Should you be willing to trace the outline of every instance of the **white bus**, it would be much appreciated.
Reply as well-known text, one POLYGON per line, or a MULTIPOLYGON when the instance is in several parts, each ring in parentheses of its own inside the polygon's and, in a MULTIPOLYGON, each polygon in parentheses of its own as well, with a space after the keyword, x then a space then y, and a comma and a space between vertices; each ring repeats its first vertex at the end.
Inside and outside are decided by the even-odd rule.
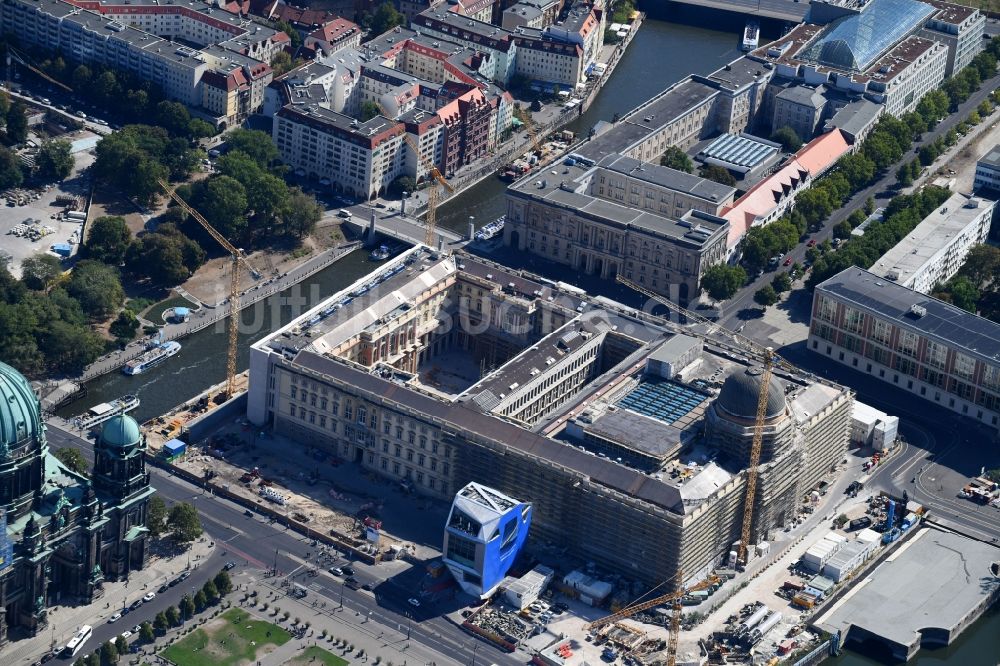
POLYGON ((87 641, 91 638, 93 631, 91 626, 87 625, 83 625, 73 638, 68 643, 63 650, 61 654, 62 658, 71 658, 77 655, 87 641))

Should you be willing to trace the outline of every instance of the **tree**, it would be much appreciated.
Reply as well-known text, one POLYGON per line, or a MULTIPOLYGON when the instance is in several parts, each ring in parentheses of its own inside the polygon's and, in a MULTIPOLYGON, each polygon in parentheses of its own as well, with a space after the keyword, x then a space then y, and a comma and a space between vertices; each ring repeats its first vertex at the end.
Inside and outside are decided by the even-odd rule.
POLYGON ((174 538, 181 543, 188 543, 201 536, 203 530, 198 513, 194 506, 185 502, 180 502, 172 506, 167 519, 167 525, 171 530, 174 538))
MULTIPOLYGON (((145 621, 140 625, 139 639, 144 643, 151 643, 155 641, 155 634, 153 625, 149 621, 145 621)), ((158 613, 157 617, 159 617, 158 613)))
POLYGON ((196 610, 200 612, 205 609, 208 604, 208 600, 206 595, 203 590, 198 590, 195 595, 193 599, 193 603, 196 610))
POLYGON ((168 514, 167 506, 162 498, 158 495, 154 495, 150 500, 148 505, 147 526, 151 534, 155 537, 163 533, 166 525, 166 521, 168 514))
POLYGON ((248 206, 246 190, 240 182, 228 176, 222 175, 208 179, 200 191, 194 206, 224 237, 232 240, 241 238, 247 227, 246 211, 248 206))
POLYGON ((116 637, 114 644, 118 654, 120 655, 128 653, 128 641, 120 635, 116 637))
POLYGON ((803 144, 802 140, 794 129, 788 126, 783 126, 774 131, 771 136, 770 140, 781 144, 783 148, 786 152, 795 152, 799 150, 803 144))
POLYGON ((0 146, 0 189, 5 189, 19 186, 23 181, 23 174, 20 159, 13 151, 6 147, 0 146))
POLYGON ((833 233, 834 238, 843 239, 851 238, 852 232, 852 228, 849 222, 844 221, 834 226, 833 233))
POLYGON ((109 328, 109 333, 123 343, 127 342, 133 339, 139 327, 139 322, 135 313, 131 310, 126 308, 120 312, 118 316, 112 323, 109 328))
POLYGON ((203 586, 202 591, 209 603, 214 604, 218 600, 220 595, 218 590, 212 580, 208 580, 203 586))
POLYGON ((104 320, 120 307, 124 299, 124 293, 116 270, 108 265, 92 260, 84 260, 78 262, 67 285, 67 292, 79 302, 84 312, 94 320, 104 320))
POLYGON ((172 622, 168 618, 165 612, 161 611, 156 614, 153 624, 154 629, 158 632, 164 632, 171 626, 172 622))
POLYGON ((668 146, 660 160, 660 164, 663 166, 688 173, 693 173, 694 169, 694 164, 688 155, 682 150, 675 146, 668 146))
POLYGON ((376 117, 381 114, 381 111, 376 103, 369 101, 364 101, 361 105, 359 116, 361 122, 366 122, 376 117))
POLYGON ((288 72, 294 67, 294 63, 290 54, 286 51, 280 51, 275 54, 270 63, 274 76, 279 76, 288 72))
POLYGON ((896 174, 897 184, 901 187, 907 187, 913 184, 913 179, 910 163, 905 163, 898 168, 896 174))
POLYGON ((771 285, 775 292, 780 294, 791 290, 792 286, 792 280, 790 276, 787 272, 779 272, 772 280, 771 285))
POLYGON ((68 468, 72 471, 87 476, 89 469, 89 465, 86 459, 80 451, 71 447, 65 447, 55 451, 54 456, 68 468))
POLYGON ((730 186, 735 186, 736 180, 728 170, 723 167, 715 165, 704 165, 701 170, 702 177, 720 184, 730 186))
POLYGON ((290 188, 286 207, 281 213, 284 233, 301 238, 311 233, 323 215, 323 209, 312 195, 307 194, 299 188, 290 188))
POLYGON ((156 125, 165 128, 170 135, 177 137, 186 137, 188 133, 191 117, 187 107, 178 102, 164 100, 157 104, 155 113, 156 119, 156 125))
POLYGON ((389 186, 389 192, 394 196, 402 197, 404 192, 407 193, 413 193, 416 189, 417 185, 415 180, 409 176, 398 176, 389 186))
POLYGON ((98 103, 103 106, 109 106, 116 101, 121 92, 121 89, 114 72, 110 70, 104 70, 97 77, 93 79, 88 90, 88 95, 98 103))
POLYGON ((397 26, 404 25, 406 20, 404 16, 398 12, 392 2, 387 2, 382 3, 374 12, 370 14, 366 12, 361 19, 361 25, 370 31, 373 36, 379 35, 397 26))
POLYGON ((175 626, 179 624, 181 620, 181 614, 179 610, 176 606, 171 606, 166 609, 165 614, 165 619, 167 620, 168 626, 175 626))
POLYGON ((770 285, 765 285, 765 286, 757 290, 754 295, 754 301, 765 308, 775 304, 778 300, 778 295, 774 288, 770 285))
POLYGON ((22 282, 30 289, 39 291, 47 289, 63 272, 61 260, 52 254, 38 253, 25 258, 21 263, 22 273, 22 282))
POLYGON ((87 256, 113 266, 120 266, 124 260, 126 252, 132 239, 132 235, 124 218, 117 216, 102 216, 97 218, 89 225, 90 229, 87 237, 86 250, 87 256))
POLYGON ((858 190, 866 186, 873 180, 875 173, 875 164, 861 153, 854 153, 845 156, 838 161, 838 166, 841 172, 844 174, 851 186, 852 190, 858 190))
POLYGON ((71 150, 70 142, 63 140, 50 140, 42 143, 36 156, 36 162, 39 178, 52 181, 63 181, 70 175, 74 166, 74 160, 71 150))
POLYGON ((101 648, 101 658, 104 664, 108 665, 117 663, 119 659, 119 654, 113 642, 109 640, 104 643, 101 648))
POLYGON ((952 279, 948 285, 948 292, 951 297, 951 302, 958 307, 975 314, 980 296, 980 292, 968 278, 959 276, 952 279))
POLYGON ((297 51, 303 42, 301 34, 288 22, 284 20, 278 20, 273 22, 272 26, 276 29, 286 33, 290 40, 290 44, 293 51, 297 51))
POLYGON ((1000 273, 1000 249, 990 245, 984 244, 972 247, 969 251, 963 264, 959 270, 959 275, 968 278, 974 286, 981 289, 997 284, 1000 273))
POLYGON ((196 610, 196 606, 190 594, 185 594, 180 601, 179 608, 182 615, 185 620, 192 618, 196 610))
POLYGON ((100 648, 99 648, 87 656, 87 666, 101 666, 100 648))
POLYGON ((719 301, 729 299, 746 283, 747 277, 746 272, 742 267, 725 264, 717 264, 705 270, 701 279, 701 289, 707 292, 712 299, 719 301))
POLYGON ((16 145, 26 142, 28 132, 27 109, 25 104, 19 100, 15 100, 10 107, 6 115, 6 132, 8 143, 12 145, 16 145))
POLYGON ((219 596, 224 596, 228 594, 232 591, 233 587, 230 575, 229 575, 228 571, 222 570, 212 579, 219 596))
POLYGON ((234 130, 227 135, 226 144, 229 151, 240 151, 248 155, 262 167, 267 167, 278 158, 278 152, 270 134, 259 130, 248 130, 240 128, 234 130))

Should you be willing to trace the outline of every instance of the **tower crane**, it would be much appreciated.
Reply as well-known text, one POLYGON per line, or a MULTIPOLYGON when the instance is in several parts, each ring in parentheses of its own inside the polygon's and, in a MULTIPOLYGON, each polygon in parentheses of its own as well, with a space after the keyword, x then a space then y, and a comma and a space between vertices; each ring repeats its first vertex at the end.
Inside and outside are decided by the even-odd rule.
MULTIPOLYGON (((408 133, 404 131, 403 138, 415 155, 417 162, 426 169, 433 179, 443 187, 447 192, 451 193, 455 190, 442 175, 437 167, 422 154, 417 143, 408 133)), ((426 218, 425 245, 433 247, 435 242, 436 222, 436 210, 439 193, 436 186, 432 184, 427 190, 428 198, 426 218)), ((375 99, 374 104, 385 117, 393 119, 393 115, 388 113, 379 101, 375 99)))
POLYGON ((231 398, 235 393, 235 384, 239 323, 239 276, 241 267, 245 268, 256 281, 263 276, 246 259, 243 250, 236 247, 223 236, 196 210, 185 201, 164 180, 157 180, 160 186, 185 212, 193 217, 232 257, 229 303, 230 313, 228 335, 226 398, 231 398))
POLYGON ((73 93, 74 91, 71 87, 57 80, 38 68, 30 64, 25 56, 22 55, 16 50, 8 44, 7 47, 7 56, 6 60, 7 70, 7 88, 10 89, 10 68, 13 60, 26 68, 50 83, 68 92, 73 93))
POLYGON ((618 274, 615 279, 620 283, 662 304, 672 311, 699 323, 706 324, 711 330, 724 332, 746 350, 762 361, 763 369, 757 405, 748 470, 746 494, 737 560, 740 565, 746 565, 752 524, 754 502, 756 494, 770 382, 776 365, 788 371, 797 372, 796 368, 776 355, 771 348, 765 347, 748 338, 723 327, 672 302, 668 299, 618 274))

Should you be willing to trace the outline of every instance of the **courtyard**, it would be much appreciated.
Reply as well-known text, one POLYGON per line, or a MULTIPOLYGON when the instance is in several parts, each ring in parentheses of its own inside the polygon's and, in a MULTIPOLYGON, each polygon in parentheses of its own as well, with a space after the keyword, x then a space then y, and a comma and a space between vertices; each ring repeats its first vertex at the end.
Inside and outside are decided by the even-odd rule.
POLYGON ((290 640, 291 636, 287 631, 271 623, 254 619, 244 610, 233 608, 213 619, 164 651, 163 656, 178 666, 236 666, 240 664, 252 663, 290 640))

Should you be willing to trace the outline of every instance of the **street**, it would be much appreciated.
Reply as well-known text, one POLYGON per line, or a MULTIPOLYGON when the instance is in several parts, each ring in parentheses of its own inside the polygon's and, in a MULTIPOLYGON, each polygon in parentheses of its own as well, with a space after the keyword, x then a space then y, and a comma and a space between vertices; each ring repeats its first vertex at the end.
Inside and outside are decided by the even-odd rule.
MULTIPOLYGON (((317 566, 318 550, 305 538, 279 524, 273 524, 257 515, 247 517, 242 506, 210 494, 155 467, 150 467, 154 487, 167 502, 185 501, 197 506, 206 534, 222 547, 223 554, 217 555, 199 569, 203 577, 214 576, 227 559, 238 564, 231 574, 248 571, 260 579, 268 569, 276 568, 280 574, 299 573, 289 578, 326 598, 327 608, 342 601, 346 611, 354 611, 389 632, 411 624, 410 639, 460 664, 472 663, 474 650, 479 651, 478 659, 484 663, 518 664, 523 662, 481 641, 475 641, 450 621, 435 615, 435 604, 429 600, 423 603, 420 617, 410 618, 407 600, 416 591, 400 581, 414 577, 403 574, 394 578, 384 579, 380 568, 353 563, 358 581, 373 584, 374 591, 354 590, 344 587, 342 580, 324 571, 334 564, 324 564, 322 573, 314 577, 305 575, 309 566, 317 566)), ((49 423, 47 434, 50 446, 54 449, 70 446, 79 450, 92 462, 92 443, 49 423)), ((178 602, 191 585, 187 582, 158 597, 149 606, 152 613, 143 619, 152 619, 156 611, 178 602)), ((95 639, 106 640, 136 623, 127 615, 127 623, 95 627, 95 639)), ((192 575, 190 581, 200 587, 204 582, 192 575)), ((278 585, 281 576, 267 580, 269 584, 278 585)))
MULTIPOLYGON (((914 143, 913 148, 900 161, 886 169, 881 177, 870 185, 851 196, 843 206, 833 212, 825 222, 822 228, 808 237, 820 244, 825 240, 832 239, 833 229, 855 210, 861 208, 869 197, 880 199, 896 184, 896 169, 901 163, 910 161, 914 154, 913 150, 932 142, 943 136, 965 118, 1000 85, 1000 74, 982 83, 981 87, 964 102, 955 113, 949 115, 933 129, 923 134, 920 141, 914 143)), ((777 271, 765 271, 758 279, 752 280, 731 298, 723 303, 724 316, 718 322, 729 328, 737 327, 759 308, 753 300, 754 293, 763 286, 769 284, 777 273, 784 269, 780 266, 777 271)), ((799 264, 804 263, 807 246, 804 241, 786 255, 799 264)), ((988 24, 1000 31, 1000 25, 988 24)))

